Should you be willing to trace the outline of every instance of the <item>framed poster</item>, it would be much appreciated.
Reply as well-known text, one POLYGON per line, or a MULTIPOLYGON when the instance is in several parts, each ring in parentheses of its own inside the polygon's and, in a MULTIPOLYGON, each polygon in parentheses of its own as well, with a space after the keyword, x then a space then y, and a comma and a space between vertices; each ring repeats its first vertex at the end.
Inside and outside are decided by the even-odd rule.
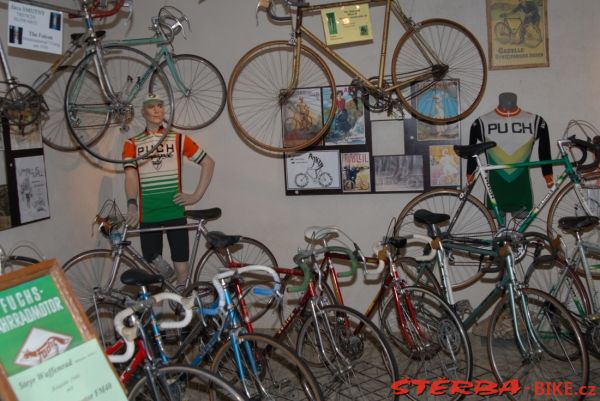
POLYGON ((353 193, 351 192, 371 192, 371 180, 370 157, 370 152, 352 152, 350 153, 341 153, 342 189, 343 187, 343 192, 353 193))
POLYGON ((295 90, 293 94, 282 107, 283 129, 283 140, 284 146, 289 147, 308 142, 312 138, 320 131, 323 126, 321 88, 300 88, 295 90))
POLYGON ((0 279, 0 340, 3 346, 0 352, 0 396, 7 401, 43 401, 50 400, 73 401, 89 400, 100 401, 123 401, 127 399, 112 366, 101 348, 79 303, 68 285, 62 270, 55 260, 50 260, 3 275, 0 279))
POLYGON ((331 93, 331 88, 323 88, 322 99, 323 97, 323 112, 324 120, 329 114, 334 100, 337 104, 336 113, 327 134, 323 137, 325 146, 363 145, 366 144, 365 109, 363 102, 362 97, 356 95, 354 88, 350 86, 337 87, 335 97, 331 93))
POLYGON ((20 217, 21 223, 25 223, 50 217, 46 176, 43 155, 26 157, 14 158, 15 165, 19 204, 20 217))
POLYGON ((447 186, 460 186, 460 165, 461 167, 460 159, 453 149, 453 145, 434 145, 429 147, 429 157, 430 169, 429 167, 430 183, 430 187, 447 186))
POLYGON ((488 35, 488 57, 490 70, 539 67, 549 67, 547 0, 486 0, 488 35))
POLYGON ((361 4, 350 6, 333 7, 321 10, 326 42, 329 45, 348 43, 373 39, 371 26, 372 27, 369 9, 369 3, 365 1, 365 4, 361 4))
POLYGON ((286 190, 290 191, 294 194, 305 191, 321 192, 325 191, 338 190, 341 188, 340 177, 340 171, 339 150, 313 150, 302 153, 290 155, 286 154, 285 159, 285 164, 286 190))
POLYGON ((384 155, 382 156, 374 156, 375 182, 375 192, 416 192, 423 191, 424 187, 423 159, 423 155, 384 155))

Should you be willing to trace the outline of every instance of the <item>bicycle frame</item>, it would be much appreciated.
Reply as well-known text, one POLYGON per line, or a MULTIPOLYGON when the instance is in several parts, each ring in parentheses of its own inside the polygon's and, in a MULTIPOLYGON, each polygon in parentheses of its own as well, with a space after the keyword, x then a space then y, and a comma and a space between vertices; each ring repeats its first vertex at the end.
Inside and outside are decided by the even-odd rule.
POLYGON ((421 38, 412 19, 406 16, 399 5, 392 0, 370 0, 366 4, 365 0, 353 0, 333 3, 297 7, 296 21, 293 41, 295 48, 294 54, 293 73, 288 88, 290 94, 297 86, 300 68, 300 51, 304 35, 314 46, 348 72, 352 77, 356 78, 369 89, 376 91, 382 91, 387 94, 410 85, 415 82, 420 81, 431 76, 432 72, 426 72, 396 85, 384 86, 385 69, 389 31, 390 15, 394 13, 405 30, 412 33, 416 45, 431 64, 442 64, 435 54, 421 38), (368 78, 353 66, 302 24, 304 13, 309 13, 332 7, 352 6, 379 3, 385 1, 385 14, 382 32, 382 40, 377 84, 372 83, 368 78))
POLYGON ((483 180, 485 192, 490 201, 490 205, 493 215, 501 229, 506 227, 506 222, 504 216, 499 210, 494 193, 488 179, 488 172, 495 170, 503 170, 515 168, 525 168, 540 167, 546 165, 562 165, 565 169, 560 175, 553 186, 536 206, 532 208, 516 229, 517 232, 524 233, 533 221, 552 197, 561 187, 567 179, 574 184, 576 194, 586 213, 593 214, 584 200, 581 190, 580 179, 564 148, 566 145, 572 143, 568 140, 558 140, 558 145, 561 158, 549 160, 505 164, 499 165, 483 165, 478 156, 474 156, 477 162, 477 167, 474 173, 474 178, 472 183, 466 185, 463 189, 462 200, 463 200, 449 223, 448 230, 450 232, 461 212, 467 198, 471 193, 479 177, 483 180))

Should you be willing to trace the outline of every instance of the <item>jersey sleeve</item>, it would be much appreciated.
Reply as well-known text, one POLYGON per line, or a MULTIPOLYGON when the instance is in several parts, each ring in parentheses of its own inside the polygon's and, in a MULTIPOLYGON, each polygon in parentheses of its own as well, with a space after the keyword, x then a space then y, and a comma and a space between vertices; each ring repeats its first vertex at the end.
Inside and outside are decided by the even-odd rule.
MULTIPOLYGON (((470 130, 469 145, 475 144, 479 142, 483 142, 483 138, 482 125, 481 119, 477 119, 472 123, 470 130)), ((474 172, 477 166, 476 160, 473 158, 469 158, 467 161, 467 176, 472 175, 474 172)))
POLYGON ((128 139, 124 144, 122 154, 122 159, 127 161, 123 165, 123 169, 130 167, 137 168, 137 163, 134 159, 136 158, 136 147, 133 139, 128 139))
POLYGON ((195 142, 190 138, 186 135, 182 135, 183 139, 183 145, 182 154, 188 158, 191 161, 197 164, 200 164, 202 160, 206 155, 205 151, 195 142))
MULTIPOLYGON (((549 132, 547 124, 543 118, 538 116, 537 136, 538 142, 538 154, 539 160, 548 160, 552 159, 549 132)), ((543 165, 542 168, 542 172, 544 176, 548 176, 552 177, 553 173, 552 165, 543 165)))

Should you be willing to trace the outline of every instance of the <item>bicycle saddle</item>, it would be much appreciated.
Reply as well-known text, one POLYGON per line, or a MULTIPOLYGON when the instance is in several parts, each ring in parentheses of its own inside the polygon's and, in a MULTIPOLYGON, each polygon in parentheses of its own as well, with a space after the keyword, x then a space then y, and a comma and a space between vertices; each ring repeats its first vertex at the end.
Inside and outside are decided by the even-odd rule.
POLYGON ((442 214, 434 213, 424 209, 419 209, 414 214, 414 222, 423 224, 430 225, 443 223, 449 220, 450 216, 446 214, 442 214))
POLYGON ((122 283, 127 285, 142 286, 146 286, 152 284, 161 283, 164 281, 164 277, 160 275, 148 273, 140 269, 134 268, 129 270, 128 270, 121 275, 120 279, 122 283))
POLYGON ((212 246, 218 248, 224 248, 232 245, 240 241, 241 236, 237 235, 227 235, 219 231, 211 231, 207 233, 207 242, 212 246))
POLYGON ((481 143, 469 145, 454 145, 453 148, 456 154, 463 159, 467 159, 475 155, 481 154, 487 150, 496 146, 496 142, 484 142, 486 143, 481 143))
POLYGON ((221 216, 221 209, 217 207, 215 208, 206 209, 200 210, 190 210, 185 212, 185 216, 192 219, 199 220, 210 220, 218 218, 221 216))
POLYGON ((559 228, 565 231, 571 231, 578 232, 586 230, 594 227, 599 224, 600 220, 597 216, 570 216, 560 218, 558 222, 559 228))

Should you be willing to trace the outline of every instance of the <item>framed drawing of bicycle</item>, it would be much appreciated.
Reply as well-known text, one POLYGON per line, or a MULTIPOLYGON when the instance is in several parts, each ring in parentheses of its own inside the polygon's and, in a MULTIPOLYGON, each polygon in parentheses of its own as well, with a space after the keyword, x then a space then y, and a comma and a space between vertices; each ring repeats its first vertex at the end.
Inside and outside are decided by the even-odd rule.
POLYGON ((286 195, 312 194, 322 194, 330 192, 339 192, 341 188, 340 171, 340 151, 331 149, 333 150, 310 150, 302 153, 290 154, 286 154, 285 159, 286 195))
POLYGON ((548 37, 547 0, 486 0, 489 53, 488 57, 490 69, 507 69, 541 67, 549 67, 548 37))

